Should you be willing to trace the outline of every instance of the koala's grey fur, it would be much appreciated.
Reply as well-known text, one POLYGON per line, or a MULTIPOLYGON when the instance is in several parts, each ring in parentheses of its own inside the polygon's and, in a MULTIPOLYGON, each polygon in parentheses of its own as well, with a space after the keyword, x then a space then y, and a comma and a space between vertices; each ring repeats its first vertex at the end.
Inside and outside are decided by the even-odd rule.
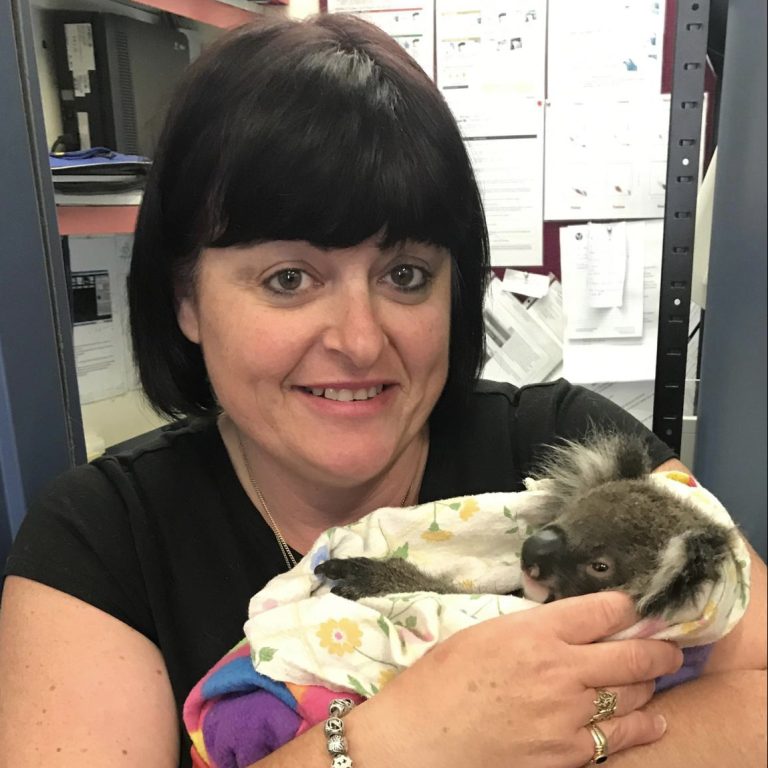
MULTIPOLYGON (((704 585, 717 579, 721 563, 732 551, 737 531, 715 523, 686 500, 650 480, 651 460, 644 440, 636 436, 594 433, 584 443, 568 443, 552 449, 535 474, 550 481, 549 493, 537 498, 536 517, 549 522, 524 542, 522 556, 524 579, 549 593, 546 601, 608 589, 624 590, 634 598, 639 615, 661 614, 693 600, 704 585), (536 550, 550 539, 558 551, 537 559, 536 550)), ((430 576, 402 558, 378 559, 359 557, 325 561, 314 572, 334 581, 332 592, 350 599, 401 592, 428 591, 446 594, 467 591, 446 580, 430 576)))

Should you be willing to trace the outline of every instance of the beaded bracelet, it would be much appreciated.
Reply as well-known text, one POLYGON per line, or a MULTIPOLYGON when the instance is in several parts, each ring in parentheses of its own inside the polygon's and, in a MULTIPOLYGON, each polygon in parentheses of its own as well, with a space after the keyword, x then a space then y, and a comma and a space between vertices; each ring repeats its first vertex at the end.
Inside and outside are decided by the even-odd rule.
POLYGON ((324 730, 327 740, 327 751, 332 755, 331 768, 353 768, 353 762, 347 753, 348 748, 346 739, 344 735, 344 726, 342 717, 353 708, 354 702, 348 698, 340 698, 331 700, 329 707, 329 716, 325 723, 324 730))

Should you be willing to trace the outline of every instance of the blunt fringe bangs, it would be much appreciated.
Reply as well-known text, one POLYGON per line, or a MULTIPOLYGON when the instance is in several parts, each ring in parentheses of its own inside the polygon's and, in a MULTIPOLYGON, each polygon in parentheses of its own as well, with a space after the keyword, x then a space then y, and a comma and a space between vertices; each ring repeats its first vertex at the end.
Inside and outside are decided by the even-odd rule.
POLYGON ((488 272, 488 240, 479 192, 457 125, 437 88, 395 41, 372 25, 350 16, 325 15, 302 21, 247 25, 224 36, 191 66, 171 108, 160 141, 139 215, 129 285, 132 337, 142 384, 155 409, 171 416, 212 413, 217 408, 199 348, 185 339, 176 322, 176 295, 192 288, 196 261, 203 248, 245 245, 274 240, 303 240, 321 248, 349 247, 379 233, 383 248, 411 239, 444 247, 452 254, 453 273, 449 380, 436 413, 454 405, 472 386, 484 358, 482 304, 488 272))

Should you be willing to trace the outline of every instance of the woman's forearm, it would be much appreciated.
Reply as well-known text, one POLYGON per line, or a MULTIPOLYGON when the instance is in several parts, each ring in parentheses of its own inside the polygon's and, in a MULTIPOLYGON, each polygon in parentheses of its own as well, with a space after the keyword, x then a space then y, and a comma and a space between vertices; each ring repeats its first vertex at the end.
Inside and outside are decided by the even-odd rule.
MULTIPOLYGON (((661 740, 652 744, 633 748, 611 756, 611 764, 616 768, 646 768, 659 764, 669 768, 723 768, 737 764, 741 768, 764 768, 768 759, 766 743, 766 691, 768 680, 767 672, 749 670, 709 675, 659 694, 647 705, 645 709, 665 715, 669 728, 661 740)), ((329 761, 321 726, 317 726, 252 766, 252 768, 327 768, 329 761)), ((368 740, 372 735, 367 728, 355 728, 355 718, 351 712, 348 730, 350 755, 361 768, 377 768, 388 764, 387 757, 368 740)))
POLYGON ((656 765, 663 765, 667 768, 721 768, 738 765, 742 768, 764 768, 767 759, 766 736, 766 692, 768 678, 765 670, 741 670, 708 675, 657 695, 645 709, 663 714, 668 721, 668 730, 659 742, 635 748, 613 756, 611 761, 614 768, 645 768, 656 765))
MULTIPOLYGON (((300 736, 290 741, 270 755, 253 764, 247 768, 328 768, 332 759, 326 749, 327 740, 323 731, 323 724, 319 724, 300 736)), ((365 705, 361 705, 344 717, 346 735, 349 747, 349 755, 353 759, 355 768, 387 768, 394 764, 397 754, 391 754, 385 745, 377 743, 379 727, 372 728, 364 713, 365 705)))

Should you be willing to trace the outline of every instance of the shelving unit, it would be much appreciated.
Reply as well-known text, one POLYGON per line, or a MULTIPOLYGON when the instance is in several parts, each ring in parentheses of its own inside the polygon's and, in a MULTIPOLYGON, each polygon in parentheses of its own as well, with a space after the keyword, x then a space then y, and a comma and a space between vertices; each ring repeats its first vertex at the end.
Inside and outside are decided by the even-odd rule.
MULTIPOLYGON (((291 16, 306 16, 319 10, 318 0, 291 0, 290 7, 285 0, 268 4, 244 0, 148 0, 138 3, 121 0, 31 0, 30 13, 33 30, 34 54, 39 72, 43 119, 36 120, 38 130, 46 126, 46 143, 50 146, 60 131, 58 123, 58 97, 47 16, 48 10, 74 10, 121 14, 149 23, 156 23, 160 14, 173 14, 190 39, 192 59, 224 30, 250 21, 257 17, 280 18, 291 16)), ((81 422, 80 428, 84 434, 86 454, 91 458, 92 446, 120 443, 138 434, 155 428, 164 422, 146 405, 140 392, 129 388, 125 393, 87 403, 72 403, 73 418, 81 422)), ((142 193, 137 191, 92 197, 86 204, 76 204, 54 197, 56 226, 50 229, 51 237, 66 236, 83 238, 129 235, 135 230, 142 193)), ((55 255, 51 258, 55 262, 61 257, 55 255)), ((68 319, 62 321, 62 326, 68 325, 68 319)))
MULTIPOLYGON (((204 25, 215 30, 225 30, 250 21, 258 15, 276 17, 291 15, 298 16, 316 12, 320 6, 311 0, 294 1, 289 8, 286 2, 276 2, 268 4, 258 4, 245 0, 231 0, 227 3, 216 0, 148 0, 144 2, 115 5, 108 0, 42 0, 41 5, 47 8, 68 7, 85 7, 119 11, 127 7, 138 12, 154 13, 161 12, 174 14, 198 25, 204 25)), ((134 232, 140 199, 138 194, 134 204, 111 204, 85 205, 56 204, 56 210, 59 234, 63 236, 75 236, 125 234, 134 232)))

